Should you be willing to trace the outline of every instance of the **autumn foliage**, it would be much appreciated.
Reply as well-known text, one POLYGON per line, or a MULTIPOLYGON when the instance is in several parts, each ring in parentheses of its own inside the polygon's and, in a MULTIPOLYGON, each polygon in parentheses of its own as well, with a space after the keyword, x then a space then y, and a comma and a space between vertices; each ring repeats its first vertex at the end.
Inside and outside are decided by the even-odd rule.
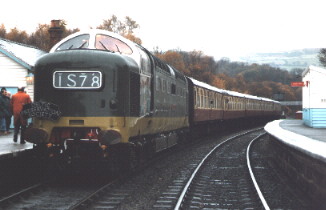
POLYGON ((213 57, 205 55, 199 51, 185 52, 176 50, 164 52, 160 52, 157 50, 154 52, 157 57, 173 66, 177 69, 181 71, 186 75, 207 83, 218 88, 230 90, 273 99, 276 94, 282 94, 284 100, 293 101, 301 100, 302 96, 301 89, 290 87, 291 82, 300 80, 297 75, 301 75, 302 70, 296 69, 290 72, 269 66, 270 65, 249 64, 238 62, 232 62, 225 58, 218 61, 216 61, 213 57))
MULTIPOLYGON (((174 67, 188 76, 207 83, 218 88, 230 90, 278 100, 274 95, 282 95, 281 100, 294 101, 299 101, 302 97, 301 88, 296 88, 290 87, 291 82, 301 80, 300 76, 303 70, 299 69, 294 69, 290 72, 269 66, 269 65, 250 64, 239 62, 231 62, 228 58, 223 58, 215 61, 214 57, 206 55, 200 51, 185 52, 181 50, 171 50, 163 52, 155 48, 153 54, 174 67)), ((29 34, 16 28, 11 29, 8 33, 3 23, 0 27, 0 36, 10 40, 35 46, 46 51, 50 50, 48 29, 51 27, 47 24, 39 24, 34 33, 29 34)), ((123 20, 119 20, 116 16, 112 15, 109 19, 105 20, 96 28, 112 31, 121 35, 139 44, 143 43, 140 38, 135 36, 134 31, 140 26, 128 16, 123 20)), ((64 31, 63 37, 80 30, 78 29, 67 29, 65 21, 63 19, 60 24, 64 31)), ((324 54, 320 53, 320 59, 326 53, 326 49, 324 54)))

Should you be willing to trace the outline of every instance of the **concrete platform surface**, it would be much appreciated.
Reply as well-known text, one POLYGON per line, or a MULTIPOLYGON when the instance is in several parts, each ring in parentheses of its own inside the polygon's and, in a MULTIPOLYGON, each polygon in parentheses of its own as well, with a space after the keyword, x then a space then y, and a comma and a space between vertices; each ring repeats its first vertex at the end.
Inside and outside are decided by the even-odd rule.
POLYGON ((0 159, 2 159, 11 158, 19 155, 33 148, 33 144, 31 143, 26 142, 25 144, 20 144, 19 142, 20 136, 18 136, 18 141, 17 143, 13 142, 13 132, 12 132, 8 135, 0 135, 0 159))
POLYGON ((322 128, 311 128, 303 124, 303 120, 275 120, 275 121, 268 123, 265 127, 266 132, 288 145, 305 153, 313 157, 323 161, 326 163, 326 129, 322 128))

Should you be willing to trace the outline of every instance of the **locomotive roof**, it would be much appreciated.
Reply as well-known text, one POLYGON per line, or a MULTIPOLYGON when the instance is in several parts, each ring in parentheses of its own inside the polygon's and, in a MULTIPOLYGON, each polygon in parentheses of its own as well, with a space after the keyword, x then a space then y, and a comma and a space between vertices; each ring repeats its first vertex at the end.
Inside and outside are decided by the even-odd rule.
POLYGON ((224 94, 226 94, 232 96, 247 98, 251 99, 267 101, 274 102, 278 102, 267 98, 254 96, 253 95, 245 94, 233 91, 221 89, 218 88, 205 83, 197 80, 193 78, 188 77, 195 85, 203 88, 217 92, 224 94))
MULTIPOLYGON (((75 37, 85 34, 89 34, 91 37, 96 35, 99 34, 103 35, 107 35, 120 40, 124 42, 132 48, 135 48, 135 43, 134 43, 131 41, 116 33, 105 30, 97 29, 90 29, 88 30, 80 31, 72 34, 66 37, 59 42, 51 48, 50 52, 54 52, 61 44, 75 37)), ((96 49, 95 46, 91 45, 87 48, 90 49, 96 49)))
MULTIPOLYGON (((84 44, 81 45, 78 49, 83 48, 81 49, 85 49, 100 50, 95 47, 95 39, 96 35, 106 35, 111 37, 122 42, 128 46, 131 50, 132 52, 128 54, 122 53, 120 51, 118 47, 118 52, 119 52, 125 56, 127 56, 132 57, 140 66, 140 55, 137 47, 135 46, 138 45, 120 35, 106 30, 94 29, 90 29, 88 30, 82 31, 74 33, 70 35, 63 39, 51 48, 50 53, 54 52, 59 51, 60 46, 66 42, 72 39, 82 35, 89 35, 88 46, 84 46, 84 44)), ((104 47, 107 51, 111 51, 104 47)))

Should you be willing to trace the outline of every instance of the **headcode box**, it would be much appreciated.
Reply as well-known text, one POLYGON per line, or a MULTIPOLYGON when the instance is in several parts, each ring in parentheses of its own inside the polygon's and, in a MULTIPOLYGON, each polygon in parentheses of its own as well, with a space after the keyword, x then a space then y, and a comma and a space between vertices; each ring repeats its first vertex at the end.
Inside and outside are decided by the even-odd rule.
POLYGON ((302 89, 303 99, 303 120, 306 125, 315 128, 326 128, 326 69, 319 67, 313 66, 309 66, 302 74, 302 80, 305 85, 302 89))

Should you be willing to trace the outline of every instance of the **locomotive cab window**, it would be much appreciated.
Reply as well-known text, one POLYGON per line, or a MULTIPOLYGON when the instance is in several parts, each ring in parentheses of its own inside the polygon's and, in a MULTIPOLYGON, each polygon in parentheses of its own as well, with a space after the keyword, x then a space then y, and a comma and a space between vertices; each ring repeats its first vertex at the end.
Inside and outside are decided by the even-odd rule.
POLYGON ((103 35, 99 34, 95 36, 97 37, 96 38, 95 45, 96 49, 105 50, 113 52, 116 52, 125 54, 129 54, 129 55, 133 53, 132 49, 125 43, 117 39, 107 35, 103 35))
POLYGON ((88 48, 90 36, 89 34, 82 34, 84 35, 80 35, 71 39, 70 39, 59 46, 56 50, 57 51, 69 50, 73 49, 77 49, 88 48))

